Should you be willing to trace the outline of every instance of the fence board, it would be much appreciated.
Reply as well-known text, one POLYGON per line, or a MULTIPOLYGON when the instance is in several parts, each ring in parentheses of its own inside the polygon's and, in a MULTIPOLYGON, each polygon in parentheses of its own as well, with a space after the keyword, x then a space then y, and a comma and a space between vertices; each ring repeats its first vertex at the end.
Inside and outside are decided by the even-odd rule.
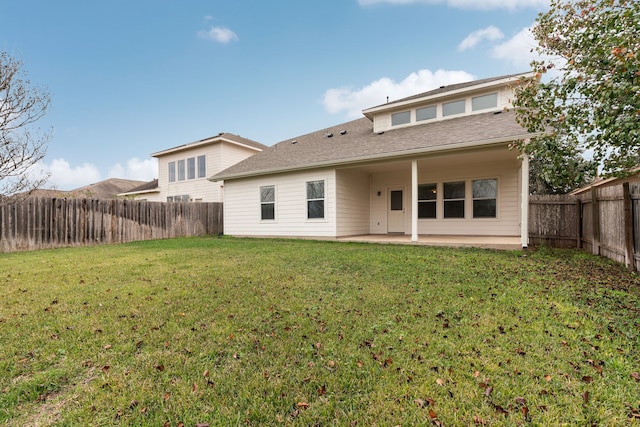
POLYGON ((0 252, 8 252, 61 247, 66 246, 79 246, 127 242, 132 241, 223 233, 222 212, 222 203, 166 203, 124 200, 39 198, 31 198, 15 204, 0 206, 0 252))

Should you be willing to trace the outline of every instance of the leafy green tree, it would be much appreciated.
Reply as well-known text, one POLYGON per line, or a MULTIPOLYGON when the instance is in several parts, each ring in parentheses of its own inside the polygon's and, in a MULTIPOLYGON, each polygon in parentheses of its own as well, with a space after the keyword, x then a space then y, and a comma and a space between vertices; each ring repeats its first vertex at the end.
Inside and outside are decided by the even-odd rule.
POLYGON ((38 188, 48 179, 48 175, 36 169, 38 162, 44 158, 48 141, 50 137, 50 131, 43 132, 35 126, 36 122, 44 116, 50 104, 50 99, 48 93, 41 89, 33 87, 23 71, 21 61, 15 59, 5 52, 0 52, 0 204, 9 202, 22 195, 28 194, 34 189, 38 188))
POLYGON ((594 170, 592 165, 584 164, 574 169, 568 168, 577 155, 587 151, 605 176, 624 176, 637 165, 640 158, 640 2, 636 0, 552 0, 549 11, 539 15, 533 33, 538 43, 537 52, 540 58, 531 63, 537 77, 516 89, 515 105, 518 120, 528 131, 538 135, 527 141, 519 141, 516 145, 541 163, 553 186, 570 172, 576 173, 574 181, 578 182, 594 170))

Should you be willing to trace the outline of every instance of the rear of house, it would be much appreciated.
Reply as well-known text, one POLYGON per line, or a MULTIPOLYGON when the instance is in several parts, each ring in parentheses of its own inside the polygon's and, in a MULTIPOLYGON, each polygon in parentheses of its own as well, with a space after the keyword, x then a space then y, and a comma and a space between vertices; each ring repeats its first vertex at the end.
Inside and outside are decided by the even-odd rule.
POLYGON ((513 85, 533 75, 506 76, 449 86, 365 110, 363 118, 281 142, 211 177, 213 181, 224 180, 225 234, 240 236, 338 237, 389 234, 410 235, 413 241, 421 235, 507 236, 520 237, 523 246, 527 246, 528 160, 510 147, 512 141, 529 137, 517 123, 509 101, 513 94, 513 85))

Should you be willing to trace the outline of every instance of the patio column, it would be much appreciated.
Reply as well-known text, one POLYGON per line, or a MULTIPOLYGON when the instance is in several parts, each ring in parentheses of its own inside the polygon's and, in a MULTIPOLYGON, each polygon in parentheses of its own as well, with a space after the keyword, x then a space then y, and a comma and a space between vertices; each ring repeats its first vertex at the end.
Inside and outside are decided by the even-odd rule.
POLYGON ((411 196, 411 242, 418 242, 418 175, 417 160, 412 160, 412 173, 411 196))
POLYGON ((522 156, 521 177, 521 198, 522 202, 521 209, 521 242, 523 248, 527 248, 529 239, 528 232, 529 202, 529 156, 523 152, 522 156))

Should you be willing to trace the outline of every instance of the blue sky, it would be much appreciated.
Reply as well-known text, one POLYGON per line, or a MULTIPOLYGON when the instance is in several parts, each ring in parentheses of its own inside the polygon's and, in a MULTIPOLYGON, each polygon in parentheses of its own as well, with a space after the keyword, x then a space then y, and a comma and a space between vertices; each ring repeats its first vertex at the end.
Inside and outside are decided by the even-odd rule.
POLYGON ((535 43, 527 31, 541 11, 548 9, 548 0, 120 0, 99 1, 59 0, 0 0, 0 48, 21 61, 32 85, 48 89, 53 105, 39 125, 54 130, 42 168, 51 172, 50 188, 71 189, 112 177, 147 180, 157 177, 157 165, 149 154, 227 131, 268 145, 356 118, 362 109, 428 90, 444 84, 527 71, 535 43))

